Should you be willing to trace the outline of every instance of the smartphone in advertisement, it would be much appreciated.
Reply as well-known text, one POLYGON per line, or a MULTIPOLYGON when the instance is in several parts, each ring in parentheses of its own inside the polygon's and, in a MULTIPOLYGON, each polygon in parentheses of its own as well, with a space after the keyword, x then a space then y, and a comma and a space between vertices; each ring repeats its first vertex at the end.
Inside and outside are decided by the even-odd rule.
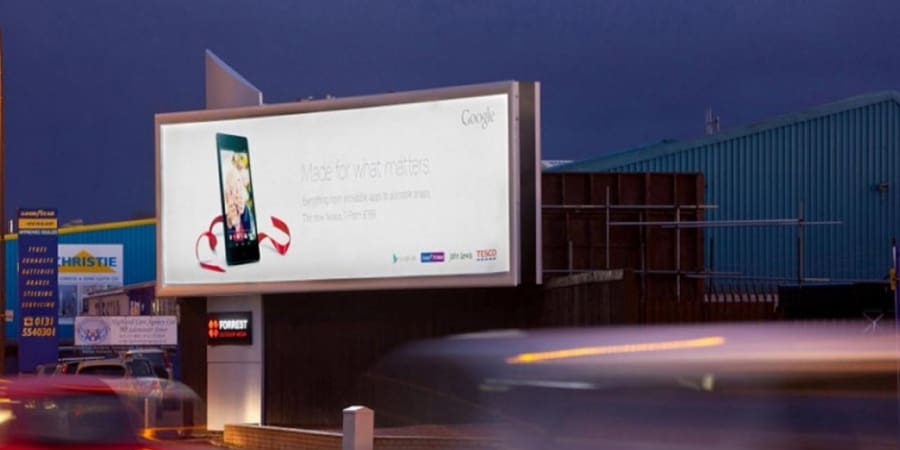
POLYGON ((247 137, 216 133, 221 208, 223 217, 226 258, 227 265, 236 265, 257 262, 260 258, 254 195, 251 174, 251 168, 247 137))

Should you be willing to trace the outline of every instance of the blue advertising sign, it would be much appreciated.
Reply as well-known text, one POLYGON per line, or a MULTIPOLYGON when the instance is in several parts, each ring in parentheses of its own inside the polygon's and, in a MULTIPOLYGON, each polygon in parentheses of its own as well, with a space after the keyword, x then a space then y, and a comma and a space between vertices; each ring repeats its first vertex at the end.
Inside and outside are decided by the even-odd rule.
POLYGON ((58 339, 57 335, 58 315, 58 219, 56 209, 19 209, 18 214, 18 288, 20 312, 19 317, 19 344, 18 355, 20 372, 34 372, 36 365, 43 363, 55 363, 58 359, 58 339))

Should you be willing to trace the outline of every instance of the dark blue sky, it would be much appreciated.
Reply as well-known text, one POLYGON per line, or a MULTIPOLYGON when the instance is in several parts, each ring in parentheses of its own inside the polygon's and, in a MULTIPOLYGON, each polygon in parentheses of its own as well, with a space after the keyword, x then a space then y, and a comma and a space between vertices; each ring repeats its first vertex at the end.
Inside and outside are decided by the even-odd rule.
POLYGON ((543 82, 543 159, 581 159, 664 138, 686 139, 702 134, 705 107, 710 104, 726 128, 864 93, 900 88, 900 0, 575 0, 439 1, 259 0, 255 1, 187 0, 124 1, 120 0, 0 0, 6 133, 7 218, 20 206, 57 206, 63 219, 81 218, 90 223, 152 216, 154 205, 153 113, 197 109, 204 106, 203 53, 208 47, 263 91, 267 104, 311 96, 346 96, 514 79, 543 82))

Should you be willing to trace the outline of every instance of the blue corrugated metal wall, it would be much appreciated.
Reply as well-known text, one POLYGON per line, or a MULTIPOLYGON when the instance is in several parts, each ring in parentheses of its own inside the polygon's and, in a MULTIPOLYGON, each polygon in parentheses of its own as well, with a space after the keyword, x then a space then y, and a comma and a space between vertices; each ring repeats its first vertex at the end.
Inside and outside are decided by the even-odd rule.
MULTIPOLYGON (((885 278, 890 264, 891 237, 900 236, 900 98, 897 93, 881 93, 848 100, 807 112, 688 142, 666 143, 555 168, 559 171, 700 172, 705 174, 707 203, 719 205, 708 213, 709 220, 796 218, 802 201, 806 220, 841 220, 842 225, 804 227, 804 276, 841 280, 872 280, 885 278), (877 189, 880 183, 887 183, 886 193, 877 189)), ((713 262, 715 271, 738 272, 748 276, 793 277, 797 275, 797 227, 710 228, 706 234, 706 264, 713 262), (714 241, 714 255, 710 254, 710 241, 714 241)))
MULTIPOLYGON (((144 221, 124 222, 120 224, 107 224, 73 228, 60 230, 59 242, 65 244, 123 244, 124 283, 127 285, 152 281, 156 280, 155 233, 155 225, 153 221, 145 220, 144 221)), ((18 255, 17 248, 18 241, 16 235, 6 235, 6 308, 14 311, 14 321, 19 318, 18 303, 17 262, 18 255)), ((15 321, 6 323, 5 332, 8 339, 17 339, 17 325, 15 321)), ((71 339, 73 335, 73 327, 69 325, 59 325, 59 336, 63 339, 71 339)))

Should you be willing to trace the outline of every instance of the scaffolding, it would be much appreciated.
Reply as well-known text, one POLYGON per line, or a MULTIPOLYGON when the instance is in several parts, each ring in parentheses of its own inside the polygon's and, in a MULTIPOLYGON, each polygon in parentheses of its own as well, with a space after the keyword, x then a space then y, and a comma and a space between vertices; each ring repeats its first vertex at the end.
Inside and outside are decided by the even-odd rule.
MULTIPOLYGON (((840 225, 844 222, 837 220, 822 220, 810 221, 805 218, 803 201, 799 203, 797 217, 791 218, 733 220, 682 220, 682 211, 715 210, 719 205, 709 204, 643 204, 627 205, 611 203, 610 187, 606 186, 604 204, 557 204, 543 205, 544 210, 599 211, 603 211, 604 221, 604 269, 613 269, 610 265, 610 252, 611 248, 610 231, 612 227, 638 227, 644 230, 650 227, 659 227, 674 230, 675 235, 674 270, 647 269, 647 246, 644 232, 640 233, 639 267, 635 272, 640 276, 643 296, 646 291, 646 276, 651 275, 670 275, 675 277, 675 295, 677 301, 681 301, 682 291, 682 280, 686 278, 707 280, 711 283, 718 278, 777 281, 794 281, 799 284, 831 281, 826 278, 817 278, 807 277, 804 272, 804 227, 812 226, 840 225), (746 276, 739 272, 719 272, 712 270, 713 263, 701 270, 683 270, 681 264, 681 235, 683 229, 714 228, 721 227, 796 227, 796 253, 797 259, 796 276, 789 277, 746 276), (612 212, 617 210, 638 211, 638 221, 625 221, 613 222, 611 218, 612 212), (675 220, 669 221, 644 220, 649 211, 674 211, 675 220)), ((573 241, 568 238, 568 268, 563 270, 557 269, 544 270, 548 273, 564 273, 571 274, 593 270, 593 269, 574 270, 574 254, 573 241)), ((714 255, 714 243, 711 241, 710 255, 714 255)))

